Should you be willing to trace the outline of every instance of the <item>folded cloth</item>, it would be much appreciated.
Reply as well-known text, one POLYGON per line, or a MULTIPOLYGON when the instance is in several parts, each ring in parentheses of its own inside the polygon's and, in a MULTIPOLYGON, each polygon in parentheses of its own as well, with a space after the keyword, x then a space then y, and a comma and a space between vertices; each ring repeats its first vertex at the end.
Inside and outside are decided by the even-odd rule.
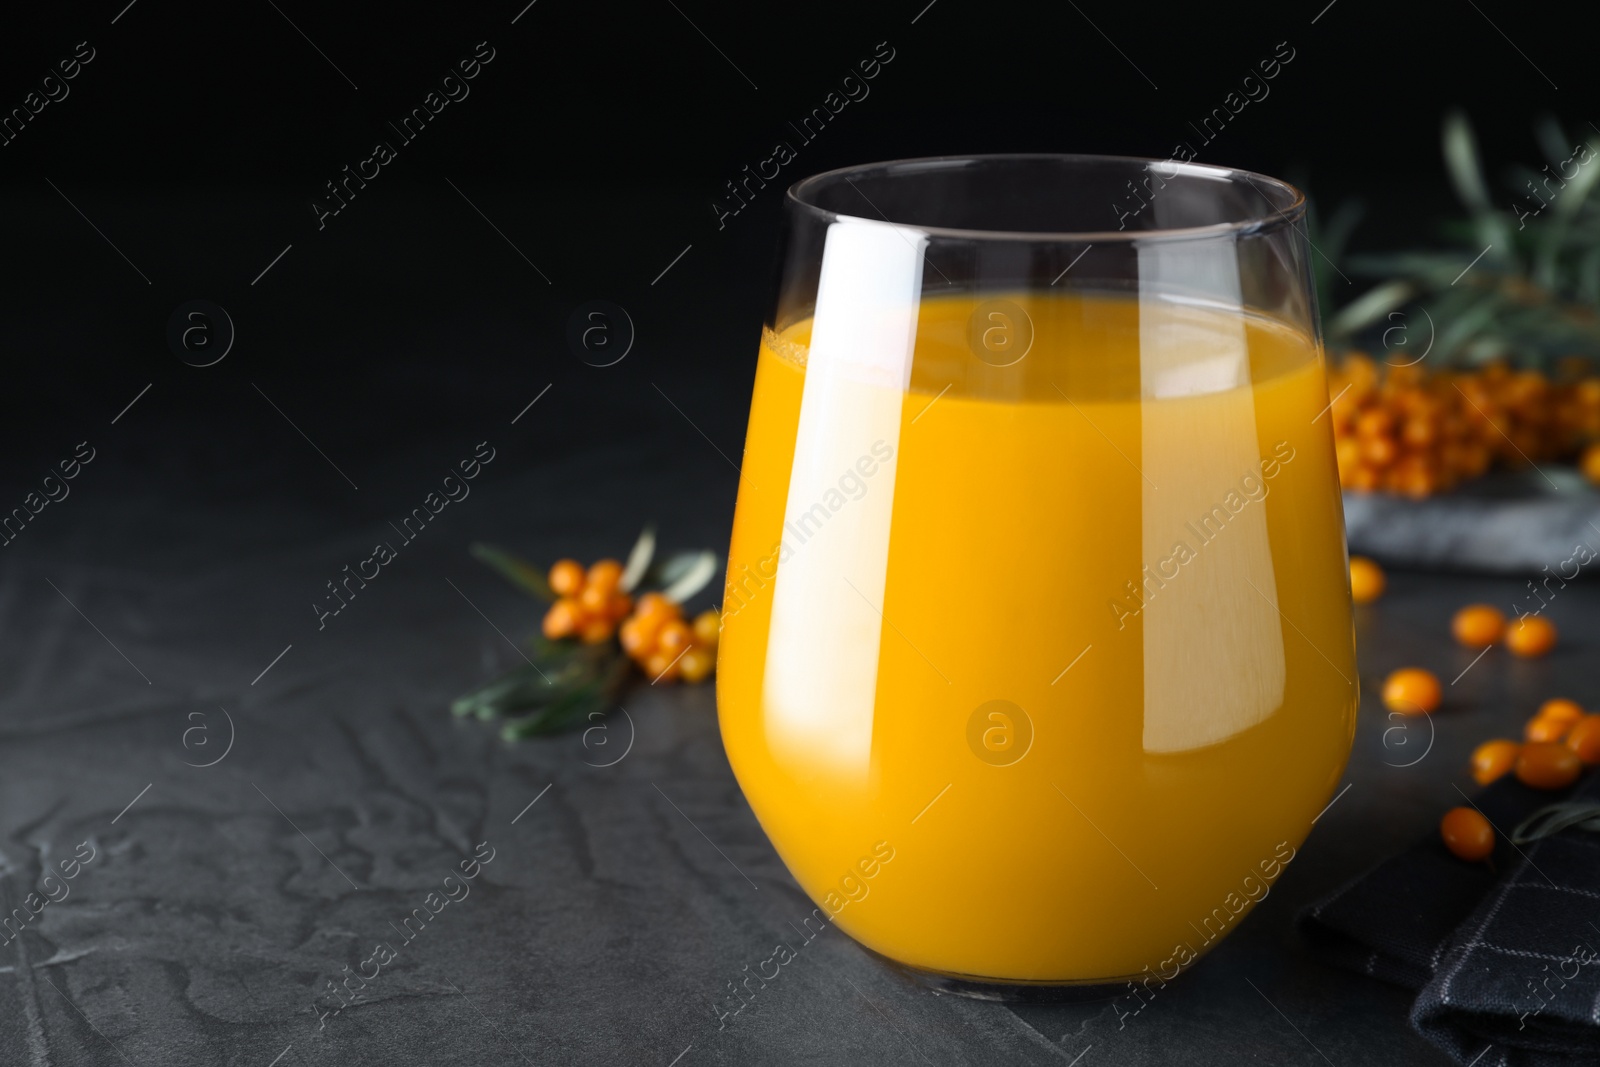
MULTIPOLYGON (((1508 775, 1471 800, 1496 828, 1496 846, 1490 863, 1468 863, 1450 855, 1436 832, 1301 912, 1299 926, 1318 954, 1325 960, 1419 992, 1409 1019, 1416 1030, 1461 1063, 1482 1067, 1559 1067, 1600 1064, 1600 950, 1600 841, 1600 833, 1573 828, 1519 847, 1510 841, 1511 832, 1526 818, 1564 795, 1528 789, 1508 775)), ((1571 800, 1600 801, 1600 773, 1590 773, 1572 793, 1571 800)))

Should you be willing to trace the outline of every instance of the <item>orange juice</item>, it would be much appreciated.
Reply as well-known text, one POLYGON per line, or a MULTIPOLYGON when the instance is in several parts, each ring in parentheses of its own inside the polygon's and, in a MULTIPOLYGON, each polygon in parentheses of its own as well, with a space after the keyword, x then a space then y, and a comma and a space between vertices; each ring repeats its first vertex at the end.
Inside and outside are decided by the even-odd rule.
POLYGON ((826 340, 809 319, 763 335, 730 554, 718 672, 719 719, 728 756, 747 799, 795 879, 848 933, 873 950, 927 971, 1008 982, 1099 982, 1187 964, 1232 929, 1287 864, 1340 777, 1353 736, 1357 694, 1348 582, 1322 360, 1311 338, 1265 317, 1146 297, 1013 293, 999 301, 933 296, 905 315, 913 338, 906 351, 860 353, 861 337, 826 340), (999 356, 975 357, 994 322, 1009 330, 999 356))

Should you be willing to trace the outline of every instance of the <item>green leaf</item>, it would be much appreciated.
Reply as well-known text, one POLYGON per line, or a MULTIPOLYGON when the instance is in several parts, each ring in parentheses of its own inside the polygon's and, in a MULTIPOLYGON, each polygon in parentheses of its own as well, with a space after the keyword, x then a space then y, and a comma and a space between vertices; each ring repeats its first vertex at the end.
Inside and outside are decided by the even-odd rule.
POLYGON ((558 691, 547 674, 541 674, 539 668, 531 664, 526 664, 457 699, 451 705, 451 713, 457 716, 475 715, 482 718, 533 705, 553 698, 558 691))
POLYGON ((509 720, 502 727, 501 736, 507 741, 562 732, 584 721, 592 711, 605 709, 606 703, 598 685, 592 684, 573 690, 569 690, 535 714, 509 720))
POLYGON ((1411 282, 1396 279, 1369 290, 1345 306, 1329 320, 1327 330, 1331 337, 1348 337, 1381 320, 1386 315, 1404 305, 1416 295, 1416 288, 1411 282))
POLYGON ((1463 204, 1476 216, 1488 215, 1493 209, 1482 171, 1476 139, 1469 120, 1463 112, 1455 109, 1445 117, 1442 134, 1442 149, 1448 176, 1463 204))
POLYGON ((1534 269, 1534 280, 1539 284, 1554 288, 1558 283, 1558 258, 1569 236, 1573 221, 1581 211, 1600 176, 1600 167, 1592 158, 1590 164, 1581 168, 1559 191, 1551 206, 1549 225, 1540 230, 1534 269))
POLYGON ((1580 260, 1577 272, 1577 294, 1578 298, 1592 304, 1600 304, 1600 245, 1590 249, 1580 260))
POLYGON ((707 586, 716 574, 718 557, 707 549, 697 552, 679 553, 665 562, 661 570, 661 579, 665 586, 662 591, 663 596, 675 603, 683 604, 707 586))
POLYGON ((1468 120, 1461 111, 1452 111, 1445 119, 1442 137, 1442 148, 1447 171, 1457 193, 1472 215, 1477 227, 1477 241, 1491 249, 1500 248, 1503 256, 1509 252, 1510 232, 1504 218, 1492 205, 1483 173, 1475 136, 1468 120))
POLYGON ((619 654, 600 676, 579 686, 568 689, 535 714, 508 721, 502 728, 502 737, 509 740, 562 732, 586 721, 592 713, 608 711, 631 671, 631 662, 619 654))
POLYGON ((1553 115, 1546 113, 1535 121, 1534 130, 1535 138, 1552 166, 1557 166, 1567 158, 1571 150, 1567 137, 1560 124, 1553 115))
POLYGON ((1463 345, 1493 319, 1503 299, 1497 294, 1492 293, 1484 296, 1467 312, 1448 321, 1438 335, 1437 345, 1441 353, 1451 353, 1463 345))
POLYGON ((473 543, 469 550, 474 557, 497 571, 509 580, 545 603, 552 603, 557 599, 547 582, 544 570, 503 549, 482 543, 473 543))
POLYGON ((1514 844, 1522 845, 1547 837, 1568 829, 1576 829, 1600 833, 1600 803, 1590 800, 1568 800, 1550 804, 1538 810, 1514 828, 1511 839, 1514 844))
POLYGON ((623 592, 631 593, 636 588, 648 570, 656 548, 655 526, 648 523, 643 529, 630 552, 619 585, 623 592))

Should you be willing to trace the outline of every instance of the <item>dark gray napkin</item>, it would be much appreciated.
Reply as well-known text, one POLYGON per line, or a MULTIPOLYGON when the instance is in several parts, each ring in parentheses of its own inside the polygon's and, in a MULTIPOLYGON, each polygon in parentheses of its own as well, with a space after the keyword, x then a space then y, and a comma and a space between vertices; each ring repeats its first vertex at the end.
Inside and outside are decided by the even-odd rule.
MULTIPOLYGON (((1447 851, 1435 832, 1302 912, 1298 924, 1319 955, 1330 962, 1418 991, 1410 1018, 1415 1029, 1461 1063, 1481 1067, 1561 1067, 1600 1064, 1600 834, 1572 829, 1519 847, 1508 836, 1526 816, 1567 794, 1530 790, 1507 775, 1472 800, 1498 829, 1492 865, 1462 862, 1447 851)), ((1570 792, 1572 799, 1600 800, 1600 774, 1590 773, 1570 792)))

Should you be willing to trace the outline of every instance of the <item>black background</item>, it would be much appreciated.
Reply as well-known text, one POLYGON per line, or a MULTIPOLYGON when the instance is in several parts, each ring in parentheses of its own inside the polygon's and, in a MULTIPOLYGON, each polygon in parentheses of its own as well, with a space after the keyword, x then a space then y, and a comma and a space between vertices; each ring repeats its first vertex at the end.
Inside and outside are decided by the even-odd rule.
POLYGON ((222 491, 261 457, 300 448, 308 476, 296 492, 341 492, 341 484, 261 398, 267 396, 331 457, 382 456, 387 445, 427 428, 467 438, 554 385, 540 418, 523 425, 543 458, 603 447, 625 429, 684 452, 686 468, 732 495, 733 471, 704 441, 737 456, 759 324, 769 302, 781 187, 812 172, 872 159, 983 151, 1079 151, 1162 156, 1284 41, 1295 58, 1198 158, 1304 180, 1325 207, 1359 195, 1369 207, 1355 247, 1387 247, 1429 236, 1433 217, 1454 207, 1439 166, 1438 121, 1451 105, 1473 115, 1491 162, 1541 164, 1530 123, 1547 111, 1582 129, 1589 48, 1558 11, 1529 12, 1503 2, 1176 5, 974 3, 970 1, 764 6, 695 2, 324 5, 113 0, 10 15, 0 42, 0 104, 9 111, 84 40, 96 57, 0 154, 5 256, 0 442, 8 481, 26 484, 153 382, 117 451, 122 460, 222 491), (495 60, 323 230, 310 207, 328 181, 393 136, 383 123, 414 106, 482 40, 495 60), (720 230, 713 206, 727 181, 760 159, 883 41, 896 56, 754 203, 720 230), (639 337, 625 362, 603 370, 580 364, 564 339, 572 309, 599 297, 626 307, 639 337), (183 365, 164 339, 172 309, 195 298, 225 306, 238 332, 228 359, 205 370, 183 365))

